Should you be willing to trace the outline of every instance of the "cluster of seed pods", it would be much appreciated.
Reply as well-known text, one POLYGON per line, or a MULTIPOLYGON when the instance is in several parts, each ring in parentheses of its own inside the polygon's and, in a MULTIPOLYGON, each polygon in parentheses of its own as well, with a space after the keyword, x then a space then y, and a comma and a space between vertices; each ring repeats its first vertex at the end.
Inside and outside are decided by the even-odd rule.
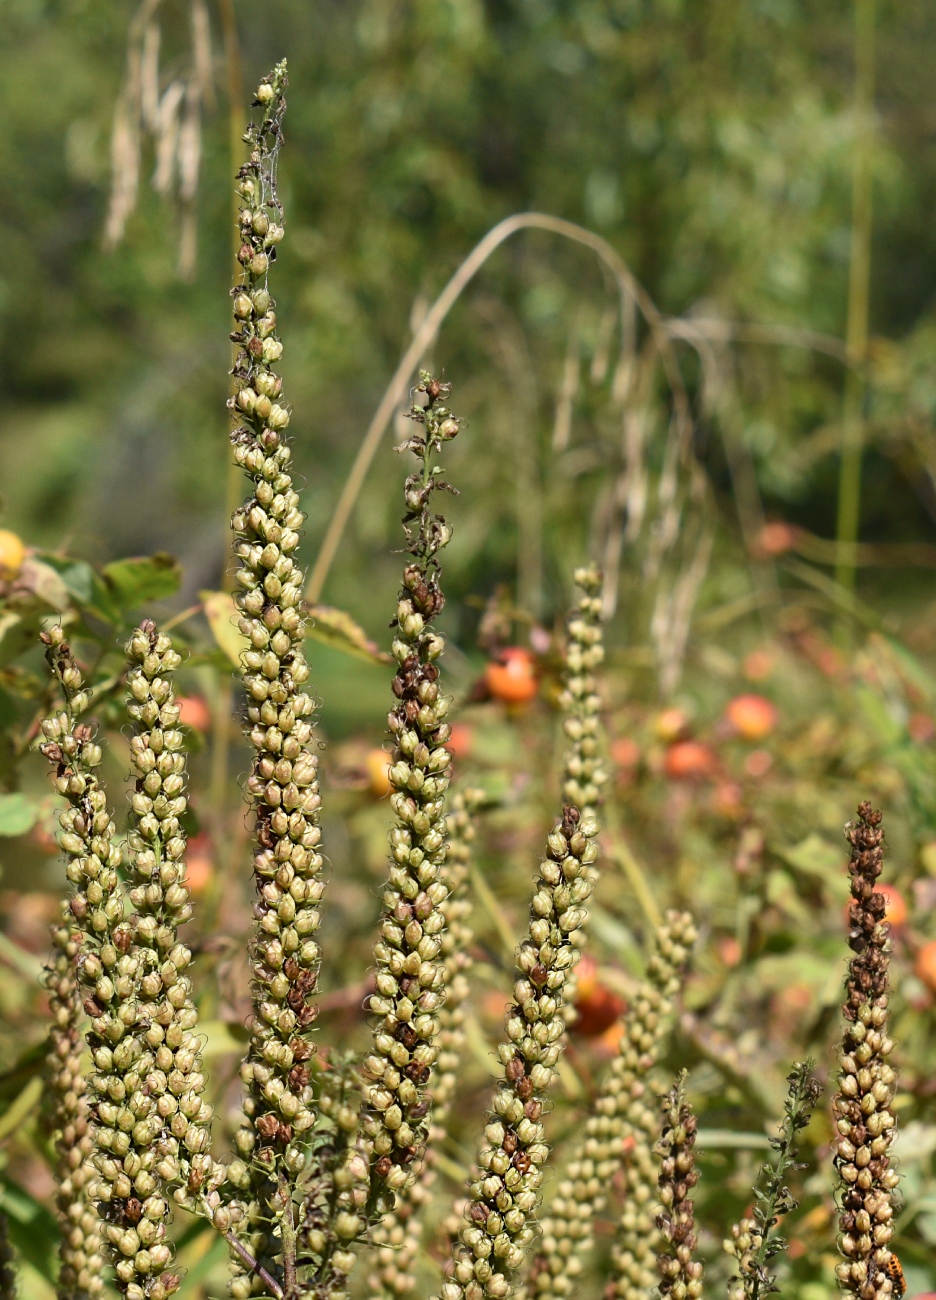
POLYGON ((892 1105, 898 1075, 889 1060, 895 1045, 888 1032, 890 925, 885 919, 886 897, 875 888, 883 866, 883 831, 881 815, 865 802, 859 806, 857 820, 845 829, 851 848, 850 864, 851 892, 849 943, 855 954, 850 961, 843 1012, 845 1031, 839 1059, 841 1070, 833 1106, 836 1128, 834 1163, 840 1183, 840 1250, 844 1258, 836 1269, 841 1286, 860 1300, 885 1300, 893 1294, 891 1241, 894 1233, 893 1193, 900 1179, 890 1164, 889 1150, 897 1131, 892 1105))
POLYGON ((532 1218, 539 1202, 548 1150, 542 1119, 544 1103, 562 1050, 574 969, 584 941, 585 906, 594 884, 593 864, 598 854, 596 804, 605 775, 597 751, 599 697, 594 673, 601 661, 599 575, 591 569, 576 572, 576 581, 584 593, 570 620, 564 705, 569 712, 564 725, 569 742, 562 788, 591 798, 581 808, 569 803, 547 839, 547 852, 534 887, 528 930, 518 950, 514 997, 505 1017, 506 1040, 498 1047, 503 1076, 497 1087, 469 1193, 467 1209, 441 1296, 442 1300, 501 1300, 508 1295, 534 1236, 532 1218))
POLYGON ((671 1026, 672 1014, 697 932, 689 913, 670 912, 656 933, 655 952, 648 965, 647 977, 630 1000, 623 1022, 618 1054, 610 1065, 542 1224, 543 1239, 530 1290, 543 1300, 557 1300, 572 1294, 587 1263, 594 1218, 605 1206, 612 1180, 620 1170, 626 1183, 625 1209, 629 1222, 615 1245, 611 1293, 635 1300, 653 1283, 642 1281, 654 1262, 654 1171, 651 1150, 658 1121, 650 1077, 671 1026), (629 1278, 633 1265, 628 1257, 637 1248, 642 1285, 631 1291, 629 1278), (629 1217, 639 1219, 639 1230, 631 1240, 629 1217))

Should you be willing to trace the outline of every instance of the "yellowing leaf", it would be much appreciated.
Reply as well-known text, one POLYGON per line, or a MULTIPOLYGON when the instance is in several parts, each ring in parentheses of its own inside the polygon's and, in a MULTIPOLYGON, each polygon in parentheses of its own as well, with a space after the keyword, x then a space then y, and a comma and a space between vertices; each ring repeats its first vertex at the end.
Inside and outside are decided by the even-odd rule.
POLYGON ((240 658, 249 644, 234 622, 237 612, 231 594, 223 591, 200 591, 199 596, 202 602, 205 614, 216 643, 235 666, 241 667, 240 658))
POLYGON ((308 608, 309 620, 306 626, 307 636, 348 654, 375 663, 384 664, 392 662, 390 655, 382 651, 353 618, 345 611, 325 605, 315 605, 308 608))

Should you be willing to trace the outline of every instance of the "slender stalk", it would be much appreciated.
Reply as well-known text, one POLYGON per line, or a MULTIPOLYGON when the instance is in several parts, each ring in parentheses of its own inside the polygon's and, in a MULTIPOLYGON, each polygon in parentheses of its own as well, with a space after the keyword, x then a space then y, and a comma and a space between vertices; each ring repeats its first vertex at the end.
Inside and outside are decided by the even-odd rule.
POLYGON ((839 1059, 841 1068, 833 1109, 836 1131, 833 1163, 839 1179, 841 1230, 838 1243, 844 1261, 835 1269, 841 1286, 859 1300, 889 1300, 894 1288, 888 1270, 894 1258, 889 1244, 893 1237, 894 1195, 900 1177, 890 1166, 889 1150, 897 1131, 892 1107, 897 1075, 889 1060, 895 1045, 888 1033, 889 999, 890 924, 885 920, 886 896, 875 888, 883 866, 882 816, 866 802, 859 805, 857 822, 848 824, 845 831, 852 849, 849 865, 851 892, 849 943, 855 955, 850 960, 843 1007, 844 1033, 839 1059))
POLYGON ((619 1052, 610 1067, 574 1146, 543 1225, 542 1245, 529 1289, 542 1300, 558 1300, 573 1293, 593 1244, 592 1227, 595 1216, 604 1208, 612 1181, 619 1170, 624 1176, 627 1213, 632 1216, 642 1205, 646 1210, 636 1232, 623 1236, 616 1245, 609 1295, 626 1294, 626 1282, 621 1292, 617 1290, 626 1263, 636 1249, 649 1253, 652 1264, 653 1224, 649 1210, 653 1189, 650 1133, 656 1132, 658 1116, 647 1102, 648 1077, 659 1058, 672 1023, 672 1015, 697 931, 689 913, 670 912, 656 932, 655 951, 648 965, 646 979, 632 999, 625 1018, 619 1052), (645 1159, 633 1159, 640 1144, 645 1159))
POLYGON ((441 950, 447 999, 439 1015, 438 1053, 432 1090, 431 1128, 417 1179, 398 1197, 394 1210, 385 1215, 372 1234, 378 1247, 376 1265, 367 1282, 372 1300, 398 1300, 413 1290, 416 1282, 412 1270, 424 1233, 424 1213, 435 1178, 435 1155, 444 1140, 447 1120, 455 1095, 465 1040, 464 1026, 469 988, 467 976, 473 963, 470 952, 473 934, 468 918, 472 908, 467 889, 475 831, 473 815, 485 800, 484 791, 471 789, 455 793, 447 819, 448 851, 442 880, 450 892, 443 905, 446 921, 441 950))
POLYGON ((663 1100, 664 1129, 655 1151, 662 1158, 658 1186, 659 1208, 657 1224, 667 1249, 658 1257, 659 1289, 662 1300, 698 1300, 702 1293, 702 1264, 694 1258, 698 1243, 694 1220, 694 1207, 691 1194, 699 1176, 695 1163, 696 1119, 686 1099, 685 1090, 687 1074, 683 1070, 671 1091, 663 1100))
POLYGON ((776 1155, 773 1162, 763 1165, 754 1192, 756 1202, 752 1217, 745 1218, 732 1228, 732 1240, 725 1243, 726 1250, 738 1259, 739 1274, 730 1280, 730 1300, 755 1300, 779 1291, 775 1274, 767 1266, 787 1249, 787 1242, 774 1230, 780 1219, 798 1206, 785 1182, 791 1172, 805 1167, 797 1162, 796 1135, 807 1126, 822 1090, 812 1073, 815 1061, 807 1060, 796 1064, 788 1078, 789 1087, 780 1134, 770 1140, 776 1155))
POLYGON ((849 368, 846 373, 843 417, 836 539, 844 547, 836 568, 836 580, 851 593, 855 584, 855 566, 847 550, 857 542, 859 524, 864 409, 867 387, 867 353, 869 318, 870 259, 873 210, 871 160, 874 129, 875 47, 875 0, 855 0, 855 131, 852 178, 852 220, 846 346, 849 368))
POLYGON ((470 1188, 466 1215, 441 1292, 442 1300, 505 1300, 534 1235, 531 1219, 539 1203, 544 1166, 549 1154, 542 1117, 548 1089, 555 1076, 563 1045, 566 1007, 574 991, 574 971, 584 942, 585 906, 594 884, 593 864, 598 856, 596 812, 606 775, 598 755, 598 698, 595 671, 602 660, 600 576, 595 570, 581 570, 575 578, 585 593, 570 618, 564 703, 568 713, 564 725, 569 742, 563 778, 564 813, 547 839, 547 855, 535 884, 527 933, 518 949, 514 998, 506 1013, 506 1039, 497 1050, 503 1070, 485 1130, 486 1145, 481 1149, 470 1188))
MULTIPOLYGON (((292 1187, 303 1168, 316 1113, 308 1063, 315 1050, 312 1035, 321 949, 316 941, 323 891, 318 768, 312 698, 303 688, 310 674, 304 656, 304 625, 301 607, 303 576, 294 559, 304 518, 289 470, 291 451, 284 436, 291 414, 282 401, 282 381, 271 368, 282 354, 267 276, 283 231, 275 180, 285 108, 286 65, 280 64, 260 85, 254 102, 261 111, 247 132, 251 155, 238 174, 241 283, 233 292, 236 394, 228 403, 237 424, 231 435, 235 460, 248 476, 252 495, 231 519, 236 540, 238 625, 249 645, 243 656, 247 737, 255 753, 246 787, 255 829, 256 923, 250 950, 253 991, 249 1049, 240 1073, 246 1088, 245 1121, 234 1139, 240 1158, 229 1168, 229 1179, 250 1194, 249 1222, 257 1260, 274 1277, 282 1273, 282 1201, 278 1194, 282 1178, 292 1187)), ((250 1278, 238 1277, 231 1288, 235 1297, 250 1295, 250 1278)))
POLYGON ((56 1155, 56 1206, 60 1223, 58 1300, 92 1300, 103 1293, 103 1257, 98 1213, 88 1196, 88 1186, 95 1173, 90 1159, 94 1144, 90 1124, 91 1103, 82 1073, 82 1024, 85 1019, 76 977, 76 967, 81 947, 81 936, 74 928, 67 902, 60 921, 51 927, 53 954, 44 971, 44 982, 48 990, 51 1019, 47 1065, 47 1080, 51 1097, 51 1126, 56 1155))
MULTIPOLYGON (((67 800, 59 818, 62 830, 59 842, 67 857, 66 875, 71 885, 69 908, 82 941, 75 966, 84 1008, 91 1021, 88 1039, 94 1065, 89 1081, 93 1125, 95 1178, 88 1184, 88 1196, 99 1203, 104 1239, 114 1268, 118 1289, 129 1300, 165 1300, 179 1289, 180 1277, 169 1269, 174 1253, 165 1233, 170 1209, 159 1185, 160 1139, 166 1126, 158 1104, 165 1085, 159 1056, 164 1030, 141 1015, 141 983, 145 965, 135 938, 135 917, 127 918, 118 873, 121 858, 106 797, 95 772, 103 756, 89 725, 76 721, 89 704, 89 696, 60 626, 42 634, 49 662, 65 693, 65 709, 44 720, 42 751, 54 768, 54 786, 67 800)), ((156 709, 160 725, 171 728, 178 720, 178 708, 156 709)), ((169 798, 168 814, 176 812, 169 798)))

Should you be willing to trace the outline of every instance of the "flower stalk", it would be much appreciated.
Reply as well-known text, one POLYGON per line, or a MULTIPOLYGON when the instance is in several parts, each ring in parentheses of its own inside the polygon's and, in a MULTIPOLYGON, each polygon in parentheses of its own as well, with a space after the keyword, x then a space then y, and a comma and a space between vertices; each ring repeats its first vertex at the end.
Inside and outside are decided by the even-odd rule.
POLYGON ((203 1097, 205 1081, 190 974, 192 952, 179 938, 179 927, 190 919, 193 911, 185 871, 186 836, 181 823, 187 809, 187 767, 173 676, 182 661, 167 635, 159 633, 151 620, 144 620, 127 643, 127 712, 136 729, 130 741, 131 773, 134 779, 128 840, 130 888, 128 897, 133 911, 133 936, 139 964, 138 1019, 147 1025, 146 1042, 154 1052, 155 1070, 147 1081, 163 1126, 159 1142, 158 1176, 171 1190, 176 1203, 215 1220, 222 1231, 238 1218, 238 1207, 222 1206, 219 1188, 226 1175, 210 1155, 212 1110, 203 1097))
POLYGON ((788 1242, 774 1230, 781 1217, 796 1209, 798 1204, 785 1182, 791 1172, 805 1167, 797 1162, 796 1135, 807 1126, 822 1089, 812 1072, 816 1063, 811 1059, 795 1064, 788 1078, 788 1092, 779 1135, 769 1140, 776 1155, 773 1162, 762 1166, 754 1194, 756 1202, 752 1217, 746 1218, 732 1228, 732 1240, 725 1242, 725 1249, 738 1260, 738 1273, 730 1282, 730 1300, 755 1300, 779 1291, 775 1273, 769 1268, 770 1262, 786 1251, 788 1242))
POLYGON ((882 814, 865 801, 858 808, 857 822, 847 823, 845 834, 851 846, 849 869, 852 899, 849 912, 849 944, 855 955, 850 959, 843 1007, 844 1033, 839 1059, 841 1070, 833 1106, 836 1130, 833 1162, 839 1181, 840 1215, 839 1249, 844 1259, 835 1270, 842 1288, 861 1300, 887 1300, 893 1293, 890 1243, 894 1233, 893 1195, 900 1179, 890 1165, 889 1150, 897 1131, 892 1107, 897 1075, 889 1060, 895 1045, 888 1032, 890 925, 885 919, 886 899, 875 887, 883 866, 882 814))
POLYGON ((633 998, 624 1019, 618 1054, 611 1064, 544 1219, 541 1251, 533 1270, 531 1291, 544 1300, 572 1295, 593 1243, 592 1224, 607 1202, 608 1190, 617 1171, 625 1168, 625 1151, 631 1152, 626 1167, 625 1213, 629 1220, 639 1217, 641 1231, 616 1244, 615 1266, 633 1259, 633 1237, 639 1237, 641 1251, 653 1252, 652 1198, 654 1190, 649 1135, 657 1129, 657 1114, 647 1101, 647 1077, 657 1062, 670 1029, 673 1010, 697 934, 690 914, 672 911, 656 933, 655 951, 647 967, 647 976, 633 998), (633 1159, 638 1143, 644 1147, 645 1159, 633 1159))
MULTIPOLYGON (((270 1276, 282 1280, 293 1271, 289 1235, 294 1213, 292 1190, 305 1163, 308 1141, 317 1117, 309 1075, 320 953, 316 939, 323 891, 318 768, 311 696, 303 689, 309 673, 303 650, 302 573, 294 559, 304 518, 290 472, 291 451, 284 436, 291 417, 282 397, 282 381, 272 368, 283 353, 267 277, 284 230, 275 179, 285 110, 286 64, 280 64, 259 86, 254 103, 260 111, 244 135, 251 154, 239 173, 241 278, 231 293, 236 326, 235 392, 228 404, 236 425, 231 435, 235 461, 248 475, 252 494, 234 513, 238 625, 248 644, 242 658, 247 706, 244 730, 255 754, 246 787, 255 825, 254 872, 257 893, 251 955, 253 994, 249 1049, 240 1074, 246 1089, 245 1120, 234 1141, 239 1155, 228 1172, 231 1182, 252 1196, 248 1218, 254 1255, 270 1276)), ((249 1296, 252 1283, 246 1275, 235 1280, 232 1295, 249 1296)))
POLYGON ((58 1300, 92 1300, 103 1293, 103 1261, 98 1211, 88 1198, 88 1186, 94 1172, 90 1159, 93 1147, 90 1119, 90 1102, 83 1072, 83 1012, 76 977, 76 965, 81 946, 81 937, 72 924, 68 904, 64 905, 62 918, 50 928, 53 952, 44 972, 44 983, 48 991, 51 1020, 46 1067, 47 1082, 51 1096, 51 1128, 56 1157, 57 1184, 55 1201, 60 1224, 58 1300))
POLYGON ((563 774, 563 795, 578 795, 582 805, 567 803, 547 842, 547 855, 535 884, 527 933, 518 950, 514 998, 506 1013, 506 1041, 497 1049, 503 1071, 485 1130, 487 1144, 479 1152, 475 1177, 470 1185, 466 1217, 453 1252, 449 1275, 441 1289, 441 1300, 504 1300, 534 1235, 531 1219, 539 1203, 544 1167, 549 1151, 542 1122, 543 1108, 563 1046, 566 1005, 573 991, 572 978, 584 941, 585 907, 594 885, 593 865, 597 857, 597 806, 606 776, 598 751, 598 715, 600 704, 595 673, 602 660, 600 578, 595 570, 578 570, 575 580, 585 593, 570 618, 564 703, 568 711, 564 726, 569 742, 563 774))
POLYGON ((694 1151, 697 1123, 685 1096, 686 1074, 683 1070, 672 1090, 663 1100, 663 1131, 655 1150, 661 1159, 658 1187, 659 1207, 656 1222, 666 1248, 658 1257, 660 1297, 676 1300, 698 1300, 702 1293, 702 1264, 693 1257, 698 1244, 694 1221, 694 1207, 691 1193, 698 1180, 694 1151))
POLYGON ((174 1254, 165 1234, 170 1208, 159 1186, 160 1139, 166 1129, 156 1101, 169 1082, 165 1074, 156 1074, 157 1088, 151 1086, 154 1073, 158 1071, 154 1027, 140 1014, 142 961, 119 881, 120 850, 114 842, 115 829, 104 791, 95 773, 103 755, 90 726, 77 720, 91 700, 60 626, 42 634, 49 662, 64 691, 65 707, 44 721, 42 751, 54 768, 54 785, 67 802, 60 814, 60 845, 67 856, 66 874, 71 886, 69 908, 82 940, 77 954, 76 971, 84 1009, 90 1020, 89 1042, 93 1067, 88 1083, 94 1140, 94 1177, 87 1186, 88 1197, 98 1203, 103 1223, 102 1235, 113 1266, 119 1291, 130 1300, 165 1300, 179 1289, 180 1277, 169 1269, 174 1254))
POLYGON ((449 844, 442 878, 449 892, 442 906, 446 921, 441 950, 446 998, 439 1015, 438 1054, 432 1090, 431 1127, 418 1176, 399 1197, 393 1211, 386 1214, 372 1233, 377 1247, 375 1266, 368 1280, 372 1300, 396 1300, 412 1291, 416 1280, 412 1270, 424 1235, 424 1214, 435 1178, 434 1152, 444 1142, 448 1116, 456 1091, 459 1065, 464 1051, 466 1006, 469 993, 468 974, 473 963, 470 950, 474 935, 468 919, 472 908, 466 888, 475 836, 474 815, 486 799, 483 791, 471 788, 454 793, 446 823, 449 844))
POLYGON ((430 1131, 428 1085, 439 1052, 435 1044, 445 992, 445 967, 441 957, 449 891, 443 877, 448 844, 444 797, 451 777, 451 756, 445 746, 452 731, 445 720, 449 706, 438 685, 444 640, 433 624, 444 605, 438 556, 451 537, 451 527, 430 508, 434 492, 450 489, 434 463, 444 442, 458 435, 459 425, 446 404, 451 388, 423 371, 411 395, 410 415, 418 429, 400 448, 416 455, 419 467, 406 478, 404 527, 410 561, 406 566, 395 618, 392 652, 398 664, 392 690, 398 702, 387 719, 394 746, 389 775, 396 823, 390 832, 391 866, 375 948, 376 990, 368 1006, 376 1018, 372 1050, 363 1063, 362 1129, 373 1156, 368 1209, 392 1207, 393 1196, 411 1185, 430 1131))

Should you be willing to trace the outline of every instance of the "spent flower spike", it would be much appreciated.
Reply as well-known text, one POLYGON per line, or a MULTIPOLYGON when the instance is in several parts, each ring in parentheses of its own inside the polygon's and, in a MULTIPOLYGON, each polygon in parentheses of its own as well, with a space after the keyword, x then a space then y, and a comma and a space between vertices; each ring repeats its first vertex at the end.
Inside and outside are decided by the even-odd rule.
MULTIPOLYGON (((284 1276, 293 1269, 294 1208, 291 1187, 303 1165, 316 1114, 309 1070, 320 955, 317 939, 323 890, 318 769, 312 698, 303 687, 310 673, 304 656, 303 575, 294 558, 304 518, 290 472, 291 450, 284 437, 291 415, 282 398, 282 382, 271 367, 283 355, 267 276, 284 229, 276 185, 287 79, 283 63, 258 88, 255 103, 261 110, 244 135, 251 154, 238 174, 242 278, 232 292, 237 352, 233 373, 236 390, 229 404, 236 426, 231 435, 235 461, 248 475, 252 494, 234 513, 238 625, 249 646, 242 656, 247 704, 244 730, 255 753, 246 790, 254 815, 255 930, 251 946, 253 993, 249 1051, 240 1074, 247 1091, 244 1123, 234 1139, 239 1158, 229 1172, 230 1179, 251 1194, 252 1245, 260 1262, 272 1266, 282 1243, 284 1276)), ((253 1282, 246 1276, 235 1280, 232 1295, 250 1295, 253 1282)))
MULTIPOLYGON (((614 1175, 620 1170, 626 1180, 625 1215, 628 1233, 616 1242, 614 1264, 621 1288, 608 1291, 631 1299, 627 1278, 637 1267, 643 1276, 647 1270, 646 1253, 653 1261, 652 1168, 649 1134, 657 1131, 657 1112, 648 1099, 648 1076, 658 1059, 671 1026, 672 1013, 697 934, 689 913, 670 912, 656 934, 655 950, 647 968, 647 976, 629 1003, 617 1057, 612 1061, 542 1223, 543 1236, 540 1254, 533 1271, 532 1292, 543 1300, 558 1300, 573 1293, 593 1242, 592 1223, 605 1206, 614 1175), (631 1262, 635 1249, 641 1252, 641 1262, 631 1262)), ((644 1287, 653 1283, 644 1278, 644 1287)))
POLYGON ((876 887, 883 865, 883 832, 881 814, 864 801, 858 808, 857 821, 847 824, 845 833, 851 847, 849 866, 851 891, 849 943, 854 953, 849 965, 843 1009, 844 1033, 839 1059, 841 1070, 833 1106, 836 1130, 834 1164, 839 1178, 840 1222, 839 1248, 844 1260, 836 1267, 840 1286, 860 1300, 888 1300, 894 1290, 889 1271, 894 1224, 893 1195, 900 1179, 890 1164, 889 1150, 897 1131, 892 1107, 897 1075, 890 1061, 895 1045, 889 1034, 889 998, 890 924, 885 920, 886 898, 876 887))
POLYGON ((497 1050, 504 1075, 498 1084, 469 1193, 466 1214, 440 1300, 502 1300, 511 1293, 514 1279, 534 1238, 533 1216, 538 1206, 548 1151, 542 1119, 544 1105, 563 1046, 568 1005, 574 994, 573 974, 584 941, 585 907, 594 885, 593 865, 597 857, 597 806, 606 775, 598 753, 598 713, 600 705, 595 671, 602 661, 600 575, 586 568, 575 575, 583 594, 569 621, 568 667, 563 702, 568 712, 564 725, 568 743, 562 791, 579 793, 583 806, 568 804, 547 840, 547 854, 535 883, 527 933, 517 952, 514 996, 505 1018, 506 1039, 497 1050))
POLYGON ((96 772, 103 755, 90 726, 77 720, 91 700, 60 626, 42 634, 50 664, 63 689, 66 707, 44 720, 42 751, 53 767, 55 788, 67 800, 60 814, 60 844, 67 857, 66 874, 71 886, 69 909, 81 941, 75 966, 84 1009, 90 1020, 88 1039, 92 1060, 89 1091, 94 1143, 92 1162, 96 1176, 88 1183, 87 1197, 99 1203, 103 1239, 114 1268, 118 1290, 129 1300, 165 1300, 179 1289, 180 1277, 169 1269, 174 1255, 165 1231, 170 1209, 160 1187, 160 1138, 167 1128, 149 1079, 159 1068, 151 1040, 152 1028, 140 1013, 142 962, 119 881, 120 851, 114 842, 115 826, 96 772))

